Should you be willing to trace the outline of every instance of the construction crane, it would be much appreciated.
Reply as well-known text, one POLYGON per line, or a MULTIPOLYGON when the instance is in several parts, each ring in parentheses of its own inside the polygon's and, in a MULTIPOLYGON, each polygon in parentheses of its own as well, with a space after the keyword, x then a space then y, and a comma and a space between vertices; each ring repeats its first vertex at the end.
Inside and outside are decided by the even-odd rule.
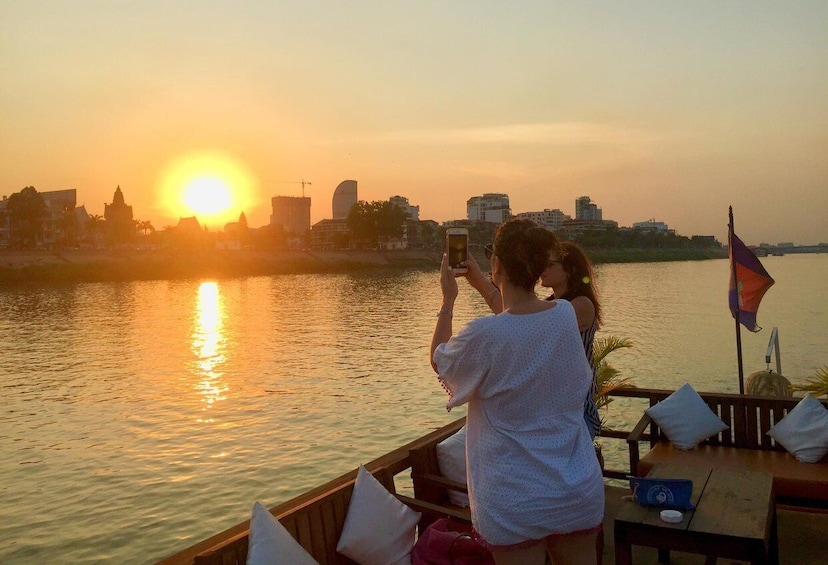
POLYGON ((308 181, 304 181, 304 179, 300 180, 302 181, 278 181, 284 184, 301 184, 302 186, 302 197, 304 198, 305 194, 304 191, 305 185, 311 186, 313 184, 312 183, 308 181))

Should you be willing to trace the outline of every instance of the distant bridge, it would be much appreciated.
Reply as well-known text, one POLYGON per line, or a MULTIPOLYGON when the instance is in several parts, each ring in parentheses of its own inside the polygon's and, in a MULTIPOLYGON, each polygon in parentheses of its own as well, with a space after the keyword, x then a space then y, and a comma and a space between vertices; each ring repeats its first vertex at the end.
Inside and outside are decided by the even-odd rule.
POLYGON ((824 244, 808 246, 773 246, 753 248, 756 251, 766 250, 769 255, 809 253, 828 253, 828 245, 824 244))

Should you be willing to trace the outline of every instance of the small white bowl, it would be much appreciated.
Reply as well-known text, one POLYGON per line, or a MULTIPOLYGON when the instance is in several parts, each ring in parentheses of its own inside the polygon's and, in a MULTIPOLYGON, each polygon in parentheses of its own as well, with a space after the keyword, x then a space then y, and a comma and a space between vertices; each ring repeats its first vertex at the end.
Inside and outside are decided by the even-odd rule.
POLYGON ((682 512, 675 510, 664 510, 660 512, 660 516, 661 520, 667 523, 672 523, 674 524, 681 523, 683 519, 683 515, 682 512))

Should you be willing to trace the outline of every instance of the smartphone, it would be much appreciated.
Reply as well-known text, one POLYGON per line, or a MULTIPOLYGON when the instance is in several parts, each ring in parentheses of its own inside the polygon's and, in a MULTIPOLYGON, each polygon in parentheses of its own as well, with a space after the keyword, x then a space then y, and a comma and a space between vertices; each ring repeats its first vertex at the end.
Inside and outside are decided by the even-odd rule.
POLYGON ((456 272, 461 273, 465 273, 468 269, 460 264, 467 260, 469 235, 467 228, 448 228, 446 231, 446 250, 450 267, 456 272))

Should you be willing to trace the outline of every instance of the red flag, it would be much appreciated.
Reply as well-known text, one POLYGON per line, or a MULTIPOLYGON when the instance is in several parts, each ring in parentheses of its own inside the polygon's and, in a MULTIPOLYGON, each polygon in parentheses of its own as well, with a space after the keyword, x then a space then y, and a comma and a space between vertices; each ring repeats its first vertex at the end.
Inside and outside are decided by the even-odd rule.
POLYGON ((764 294, 775 282, 766 271, 756 256, 735 234, 730 232, 729 253, 731 268, 729 291, 729 302, 731 311, 734 317, 751 332, 756 332, 762 329, 756 323, 758 307, 764 294))

